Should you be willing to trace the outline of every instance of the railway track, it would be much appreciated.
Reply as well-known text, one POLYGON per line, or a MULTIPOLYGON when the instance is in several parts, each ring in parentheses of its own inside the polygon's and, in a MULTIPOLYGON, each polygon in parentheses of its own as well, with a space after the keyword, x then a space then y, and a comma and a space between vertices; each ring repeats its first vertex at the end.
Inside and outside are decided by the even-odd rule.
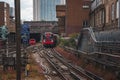
MULTIPOLYGON (((44 55, 42 55, 42 56, 45 56, 43 57, 47 60, 52 67, 53 69, 51 70, 55 70, 55 73, 57 73, 57 76, 60 77, 60 80, 69 80, 62 72, 62 71, 57 64, 57 67, 56 64, 53 59, 49 59, 52 57, 50 56, 45 52, 43 52, 44 55)), ((40 53, 39 55, 40 57, 41 55, 41 54, 40 53)), ((49 70, 49 72, 50 72, 50 71, 49 70)), ((69 77, 70 77, 70 76, 69 75, 69 77)), ((73 80, 73 79, 72 78, 72 80, 73 80)))
MULTIPOLYGON (((104 80, 102 78, 94 74, 93 73, 85 70, 83 68, 76 66, 74 64, 68 63, 65 60, 61 58, 58 55, 55 56, 58 58, 66 64, 71 67, 74 71, 78 73, 81 73, 81 75, 85 76, 87 79, 90 79, 90 80, 104 80), (57 56, 58 56, 58 57, 57 56)), ((54 50, 57 54, 60 54, 58 52, 54 50)))
MULTIPOLYGON (((80 67, 76 66, 73 64, 69 63, 69 61, 64 58, 56 51, 52 49, 44 49, 43 47, 43 53, 45 58, 56 71, 58 75, 59 74, 61 79, 64 80, 104 80, 100 77, 99 77, 96 75, 90 72, 85 70, 80 67)), ((39 56, 41 56, 41 53, 39 53, 39 56)))
POLYGON ((74 53, 72 54, 76 53, 75 56, 77 54, 86 55, 83 57, 89 61, 90 60, 98 63, 99 64, 106 65, 104 66, 109 66, 115 68, 113 67, 120 69, 120 62, 119 64, 120 59, 120 55, 107 53, 98 52, 88 53, 81 51, 76 50, 66 47, 65 49, 68 51, 70 51, 74 53))
MULTIPOLYGON (((94 66, 94 64, 102 66, 101 67, 101 69, 106 70, 111 72, 112 70, 112 73, 120 73, 120 62, 119 64, 120 59, 120 55, 115 53, 112 54, 110 53, 96 52, 88 53, 78 50, 73 49, 68 47, 65 47, 65 50, 69 51, 67 52, 72 52, 72 54, 75 54, 73 55, 78 56, 79 55, 78 59, 79 58, 82 56, 82 58, 84 58, 86 65, 88 63, 92 63, 94 66)), ((119 74, 112 74, 115 76, 119 76, 119 74)), ((88 73, 90 72, 88 71, 87 73, 87 71, 85 72, 89 75, 92 75, 88 73)))

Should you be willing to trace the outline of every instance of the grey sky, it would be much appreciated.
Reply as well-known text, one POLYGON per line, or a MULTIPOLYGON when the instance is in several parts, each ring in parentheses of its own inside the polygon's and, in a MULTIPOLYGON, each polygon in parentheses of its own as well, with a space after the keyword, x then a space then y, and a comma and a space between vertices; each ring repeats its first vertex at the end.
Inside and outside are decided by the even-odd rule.
MULTIPOLYGON (((30 21, 33 20, 33 0, 20 0, 21 2, 21 19, 24 20, 30 21)), ((11 7, 14 7, 14 0, 0 0, 1 1, 3 1, 9 3, 11 7)))

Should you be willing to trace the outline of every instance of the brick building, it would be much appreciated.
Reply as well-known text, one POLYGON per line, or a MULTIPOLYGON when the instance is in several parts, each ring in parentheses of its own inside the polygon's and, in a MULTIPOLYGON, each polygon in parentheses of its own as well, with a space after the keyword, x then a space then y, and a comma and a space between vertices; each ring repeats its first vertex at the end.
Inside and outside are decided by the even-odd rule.
POLYGON ((10 22, 8 21, 10 20, 9 15, 10 14, 9 11, 9 4, 8 4, 4 2, 0 2, 0 26, 4 25, 9 26, 10 22))
POLYGON ((33 38, 37 40, 35 41, 40 41, 41 37, 41 33, 42 34, 46 32, 52 32, 58 34, 58 25, 57 21, 24 21, 24 23, 28 24, 30 27, 30 38, 33 38))
POLYGON ((99 30, 107 30, 114 29, 118 29, 118 16, 119 18, 118 10, 119 12, 118 8, 119 10, 118 6, 119 6, 118 0, 93 0, 92 4, 91 5, 91 11, 90 15, 91 21, 90 19, 91 23, 90 21, 92 27, 94 27, 98 29, 99 30))
POLYGON ((106 27, 105 25, 106 28, 104 29, 118 29, 118 25, 119 11, 118 13, 119 9, 119 4, 118 0, 103 0, 105 1, 105 5, 106 17, 105 15, 106 23, 106 27))
POLYGON ((4 2, 0 2, 0 26, 5 25, 8 27, 8 30, 10 33, 9 37, 8 37, 10 41, 16 42, 15 41, 15 26, 14 13, 14 8, 11 8, 8 3, 4 2))
POLYGON ((27 23, 30 27, 30 33, 38 33, 51 32, 58 34, 58 25, 57 21, 24 21, 24 23, 27 23))
POLYGON ((15 20, 13 19, 14 17, 14 8, 11 8, 8 3, 4 2, 0 2, 0 26, 5 25, 7 26, 10 32, 15 32, 15 20))
POLYGON ((63 36, 65 35, 65 17, 66 5, 57 5, 56 8, 56 15, 58 19, 58 23, 59 33, 62 37, 63 36))
POLYGON ((90 0, 66 0, 66 10, 65 25, 65 29, 66 35, 68 35, 74 33, 79 33, 82 27, 86 27, 90 25, 88 25, 89 23, 89 15, 90 7, 89 9, 90 5, 90 0))

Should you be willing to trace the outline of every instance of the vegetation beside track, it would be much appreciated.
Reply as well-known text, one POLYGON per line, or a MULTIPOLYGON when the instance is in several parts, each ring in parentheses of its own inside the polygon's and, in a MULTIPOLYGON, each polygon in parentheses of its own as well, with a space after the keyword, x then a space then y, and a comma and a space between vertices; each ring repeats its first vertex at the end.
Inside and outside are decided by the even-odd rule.
POLYGON ((79 58, 77 57, 72 53, 71 53, 60 47, 56 47, 55 49, 62 55, 72 63, 81 67, 84 69, 85 69, 101 77, 105 80, 117 80, 115 74, 107 70, 103 69, 102 70, 99 66, 91 64, 92 63, 86 63, 85 60, 84 56, 80 56, 79 58))
MULTIPOLYGON (((23 70, 21 76, 22 80, 26 80, 24 79, 31 80, 45 80, 44 73, 43 75, 42 70, 39 65, 39 64, 36 63, 32 56, 32 53, 30 57, 29 56, 29 61, 31 68, 30 67, 30 72, 28 76, 25 76, 25 72, 23 70)), ((14 70, 8 69, 8 71, 3 71, 3 67, 1 65, 0 67, 0 80, 16 80, 16 71, 14 70)))
POLYGON ((77 45, 76 46, 77 41, 78 33, 74 33, 70 35, 69 36, 68 38, 64 38, 60 37, 59 41, 59 45, 62 46, 66 46, 71 47, 75 49, 77 45))

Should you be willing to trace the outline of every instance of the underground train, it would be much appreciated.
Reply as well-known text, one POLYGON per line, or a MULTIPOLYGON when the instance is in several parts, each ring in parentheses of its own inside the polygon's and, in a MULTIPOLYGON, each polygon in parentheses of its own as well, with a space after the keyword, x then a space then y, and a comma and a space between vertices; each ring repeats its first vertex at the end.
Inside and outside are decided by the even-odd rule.
POLYGON ((57 36, 51 32, 45 32, 42 36, 42 45, 45 47, 53 48, 54 47, 57 45, 57 36))

